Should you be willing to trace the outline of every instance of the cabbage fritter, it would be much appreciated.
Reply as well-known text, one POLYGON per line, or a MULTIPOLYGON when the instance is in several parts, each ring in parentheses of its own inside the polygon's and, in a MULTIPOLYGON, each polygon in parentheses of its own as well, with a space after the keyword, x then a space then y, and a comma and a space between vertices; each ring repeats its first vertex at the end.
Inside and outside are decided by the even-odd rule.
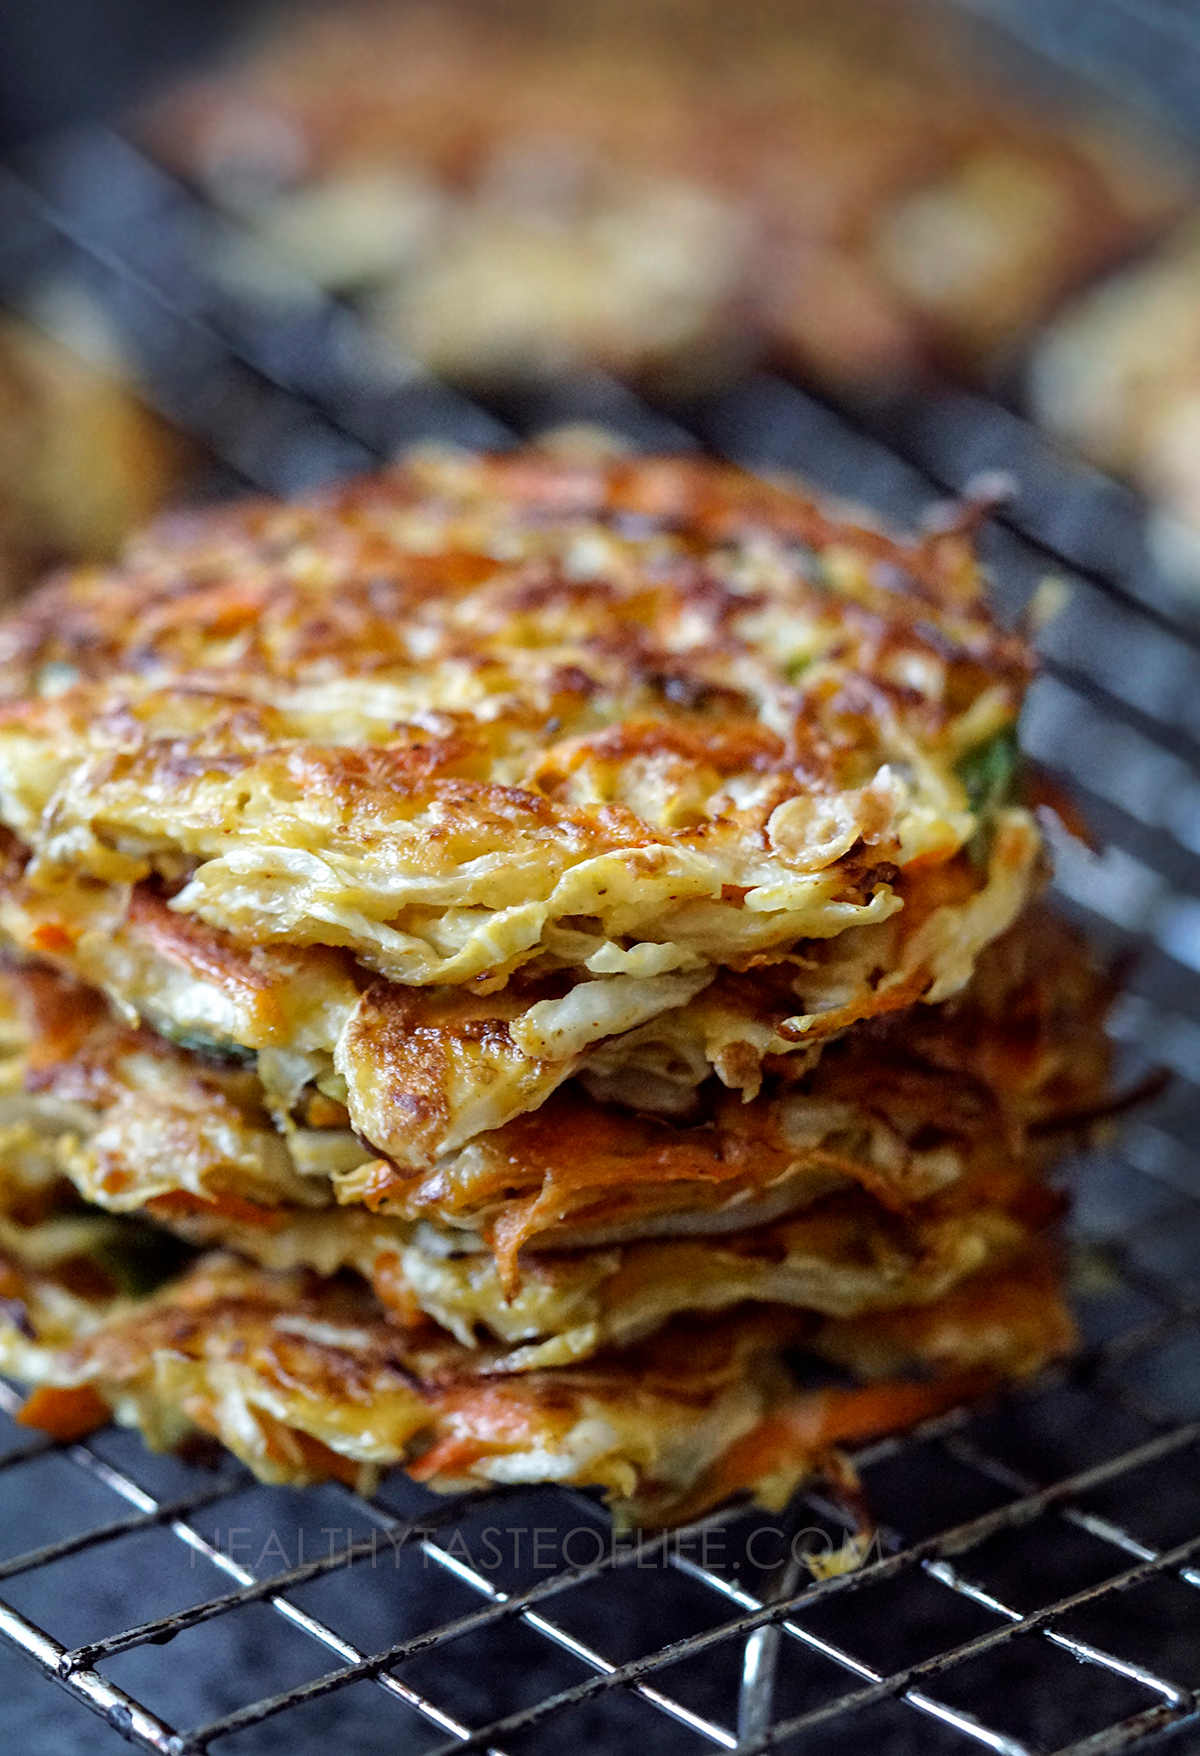
POLYGON ((914 902, 877 926, 802 945, 752 971, 702 971, 650 979, 595 981, 574 973, 519 971, 502 990, 411 988, 378 979, 363 984, 345 955, 324 947, 240 946, 226 933, 173 911, 161 895, 138 885, 127 899, 110 888, 64 884, 49 896, 25 880, 19 850, 0 869, 0 930, 12 944, 84 978, 173 1040, 203 1053, 253 1058, 276 1114, 286 1115, 295 1092, 308 1081, 345 1107, 359 1135, 395 1163, 421 1170, 540 1106, 575 1074, 599 1097, 665 1115, 688 1113, 709 1074, 746 1099, 756 1096, 768 1071, 796 1080, 811 1066, 825 1044, 860 1019, 900 1012, 919 997, 933 1003, 960 988, 978 954, 1015 919, 1034 876, 1039 843, 1027 814, 1007 811, 997 818, 985 874, 963 855, 923 882, 914 902))
MULTIPOLYGON (((195 1243, 223 1245, 272 1269, 354 1270, 372 1285, 384 1309, 404 1328, 434 1319, 468 1347, 482 1340, 507 1347, 506 1369, 521 1370, 576 1360, 651 1332, 683 1310, 716 1311, 746 1301, 792 1305, 839 1316, 936 1299, 963 1278, 1021 1251, 1059 1205, 1017 1155, 1021 1125, 987 1100, 959 1101, 957 1124, 929 1077, 907 1079, 893 1062, 889 1092, 886 1044, 871 1056, 872 1089, 853 1098, 854 1078, 820 1081, 809 1102, 814 1140, 791 1148, 797 1169, 785 1193, 803 1211, 721 1237, 665 1237, 564 1252, 555 1228, 530 1242, 560 1246, 517 1259, 513 1239, 498 1228, 499 1258, 462 1231, 349 1206, 330 1209, 328 1178, 299 1176, 282 1141, 255 1106, 252 1074, 213 1066, 116 1021, 99 999, 43 970, 25 970, 8 981, 38 1034, 7 1066, 8 1097, 0 1095, 0 1153, 32 1190, 69 1187, 117 1212, 141 1211, 195 1243), (938 1138, 922 1151, 907 1151, 904 1136, 936 1129, 938 1138), (18 1107, 7 1128, 6 1105, 18 1107)), ((603 1131, 627 1148, 623 1173, 670 1179, 670 1159, 695 1181, 708 1158, 715 1178, 741 1143, 717 1124, 697 1131, 696 1143, 640 1129, 636 1118, 600 1110, 581 1094, 579 1117, 547 1117, 566 1146, 603 1131)), ((746 1227, 756 1203, 730 1201, 726 1226, 746 1227)), ((694 1216, 677 1210, 673 1226, 686 1232, 694 1216)), ((624 1206, 618 1187, 607 1194, 614 1214, 624 1206)))
POLYGON ((696 459, 572 458, 535 450, 488 458, 439 453, 289 506, 258 502, 168 523, 131 545, 121 567, 66 575, 0 628, 0 820, 13 833, 0 924, 16 943, 72 968, 162 1029, 272 1053, 268 1084, 306 1075, 346 1104, 355 1128, 389 1158, 418 1167, 538 1105, 575 1072, 640 1108, 684 1110, 709 1072, 751 1097, 767 1063, 805 1064, 814 1045, 865 1017, 953 993, 1038 884, 1040 839, 1032 816, 1015 801, 1013 728, 1032 666, 1028 645, 993 622, 965 518, 918 540, 895 540, 820 507, 800 491, 696 459))
POLYGON ((506 1284, 501 1266, 489 1252, 456 1253, 444 1234, 355 1211, 293 1214, 288 1222, 270 1227, 200 1212, 167 1221, 192 1242, 221 1245, 274 1270, 313 1265, 325 1274, 350 1268, 370 1283, 384 1311, 406 1330, 433 1319, 466 1346, 504 1346, 503 1369, 523 1371, 581 1361, 610 1346, 625 1346, 661 1328, 680 1313, 722 1311, 741 1304, 788 1306, 839 1318, 937 1301, 967 1277, 1020 1255, 1037 1232, 1060 1214, 1061 1202, 1013 1167, 998 1187, 980 1180, 906 1218, 890 1215, 864 1195, 828 1197, 795 1216, 715 1238, 667 1239, 528 1257, 515 1284, 506 1284))
POLYGON ((109 1208, 175 1216, 206 1212, 275 1233, 300 1219, 286 1210, 365 1206, 394 1221, 393 1248, 407 1244, 418 1221, 443 1233, 442 1254, 488 1245, 501 1260, 509 1293, 519 1277, 518 1251, 743 1229, 800 1209, 834 1192, 861 1189, 890 1212, 903 1213, 966 1180, 987 1188, 1043 1158, 1051 1129, 1104 1102, 1109 1058, 1103 1025, 1111 987, 1069 928, 1037 910, 983 954, 970 987, 953 1001, 856 1029, 831 1047, 803 1081, 767 1092, 750 1104, 709 1092, 697 1113, 676 1122, 596 1102, 576 1085, 565 1087, 540 1110, 494 1131, 421 1173, 366 1156, 338 1104, 310 1085, 295 1090, 282 1133, 273 1126, 255 1070, 195 1053, 122 1021, 99 996, 48 968, 11 969, 0 988, 0 1024, 10 1045, 5 1078, 24 1119, 41 1114, 64 1169, 88 1199, 109 1208))
POLYGON ((552 1481, 603 1488, 623 1520, 651 1524, 681 1519, 744 1490, 776 1506, 841 1443, 913 1423, 992 1381, 1032 1371, 1070 1344, 1071 1332, 1049 1260, 1035 1255, 1007 1272, 968 1283, 939 1306, 844 1324, 772 1309, 674 1325, 638 1347, 554 1371, 496 1375, 486 1354, 437 1335, 402 1343, 362 1284, 263 1272, 220 1254, 205 1258, 147 1300, 107 1302, 68 1293, 48 1276, 4 1263, 0 1358, 5 1368, 39 1385, 22 1413, 26 1422, 72 1438, 113 1414, 159 1445, 174 1444, 195 1428, 216 1435, 267 1480, 301 1482, 335 1476, 367 1487, 380 1468, 401 1462, 416 1478, 444 1492, 508 1483, 552 1481), (825 1354, 905 1362, 872 1388, 804 1390, 785 1362, 787 1349, 803 1343, 825 1354), (941 1377, 915 1381, 911 1371, 931 1366, 941 1377))

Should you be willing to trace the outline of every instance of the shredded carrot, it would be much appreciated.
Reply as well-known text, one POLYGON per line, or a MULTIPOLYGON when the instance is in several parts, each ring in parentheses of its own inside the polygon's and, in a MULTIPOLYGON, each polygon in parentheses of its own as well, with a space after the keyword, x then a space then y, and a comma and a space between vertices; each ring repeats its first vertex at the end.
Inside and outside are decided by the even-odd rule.
POLYGON ((832 1389, 800 1396, 786 1408, 765 1418, 732 1447, 700 1486, 705 1507, 768 1477, 791 1462, 809 1460, 815 1468, 837 1444, 863 1440, 885 1432, 907 1428, 954 1405, 979 1388, 979 1378, 962 1376, 930 1382, 896 1381, 852 1389, 832 1389))
POLYGON ((449 1437, 438 1442, 419 1458, 406 1465, 407 1472, 415 1481, 426 1481, 440 1474, 455 1478, 464 1472, 488 1451, 489 1447, 477 1439, 465 1437, 449 1437))
POLYGON ((347 1113, 344 1106, 318 1092, 309 1097, 307 1106, 306 1119, 309 1126, 317 1129, 347 1125, 347 1113))
POLYGON ((412 1288, 404 1273, 400 1255, 390 1251, 380 1255, 375 1262, 371 1277, 371 1282, 374 1292, 390 1318, 406 1328, 411 1329, 431 1326, 431 1321, 418 1303, 412 1288))
MULTIPOLYGON (((335 1478, 351 1487, 358 1487, 362 1465, 338 1452, 315 1437, 277 1418, 260 1408, 255 1408, 254 1419, 262 1436, 264 1455, 271 1461, 293 1470, 298 1459, 311 1478, 335 1478)), ((217 1410, 207 1397, 197 1395, 186 1399, 182 1410, 198 1429, 219 1439, 225 1439, 217 1410)))
POLYGON ((90 1385, 65 1388, 45 1386, 34 1390, 17 1413, 16 1418, 21 1425, 38 1429, 63 1442, 79 1439, 107 1424, 110 1418, 110 1407, 90 1385))
POLYGON ((857 1388, 826 1390, 813 1397, 804 1398, 776 1417, 795 1442, 807 1442, 817 1449, 826 1449, 836 1444, 862 1440, 924 1420, 963 1399, 968 1387, 962 1377, 928 1382, 892 1381, 857 1388))
POLYGON ((212 1214, 253 1226, 269 1229, 277 1229, 286 1222, 286 1210, 265 1207, 231 1194, 202 1197, 187 1191, 174 1191, 153 1198, 146 1203, 146 1211, 167 1216, 175 1215, 212 1214))
POLYGON ((34 928, 30 936, 30 943, 34 949, 49 954, 69 952, 72 948, 77 935, 59 923, 53 922, 45 922, 34 928))

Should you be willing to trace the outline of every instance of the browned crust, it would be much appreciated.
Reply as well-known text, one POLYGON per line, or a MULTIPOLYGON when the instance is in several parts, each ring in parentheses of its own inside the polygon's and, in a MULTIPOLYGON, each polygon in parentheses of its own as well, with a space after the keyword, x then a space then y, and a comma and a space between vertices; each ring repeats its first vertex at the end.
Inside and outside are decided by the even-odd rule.
MULTIPOLYGON (((951 526, 916 540, 896 538, 823 506, 796 485, 777 485, 730 465, 692 457, 574 460, 534 448, 465 461, 452 471, 400 465, 285 506, 261 499, 162 521, 129 547, 120 569, 64 575, 44 587, 4 626, 2 648, 8 694, 15 705, 39 667, 55 662, 99 681, 118 672, 170 676, 199 705, 208 690, 246 730, 271 738, 270 712, 228 690, 236 676, 289 678, 321 660, 376 672, 409 660, 405 622, 424 605, 448 609, 441 655, 483 659, 492 629, 509 639, 512 618, 530 614, 579 616, 583 644, 659 688, 654 717, 641 731, 609 729, 604 736, 647 739, 654 727, 689 753, 715 729, 708 713, 728 693, 664 639, 685 613, 704 617, 718 655, 737 648, 729 618, 755 606, 704 568, 705 554, 765 533, 820 554, 844 550, 866 565, 852 595, 839 591, 836 601, 858 673, 886 696, 897 692, 884 673, 885 661, 906 646, 938 654, 956 665, 956 693, 984 679, 1023 688, 1033 664, 1026 642, 999 629, 982 600, 969 529, 951 526), (572 580, 551 564, 503 566, 482 546, 498 530, 583 529, 591 523, 639 545, 659 533, 678 542, 637 585, 572 580), (388 535, 388 516, 427 497, 436 516, 460 516, 480 546, 425 555, 400 548, 388 535), (312 545, 321 551, 338 584, 316 597, 287 574, 289 557, 312 545), (449 617, 468 598, 475 610, 471 629, 454 632, 449 617), (236 668, 223 670, 213 655, 225 641, 237 652, 236 668)), ((393 767, 375 776, 371 764, 403 762, 405 779, 452 772, 470 755, 469 726, 442 737, 424 732, 412 747, 355 753, 364 786, 400 777, 393 767)), ((774 764, 787 752, 748 719, 728 753, 774 764)), ((785 587, 794 607, 820 615, 829 608, 828 589, 797 568, 785 587)), ((593 687, 585 673, 561 676, 562 694, 593 687)), ((120 693, 108 692, 108 712, 120 712, 120 693)))
MULTIPOLYGON (((967 1160, 1002 1178, 1030 1152, 1029 1126, 1102 1102, 1109 1089, 1110 1053, 1103 1023, 1112 992, 1110 980, 1090 961, 1078 936, 1046 911, 1037 911, 984 954, 979 981, 963 996, 918 1018, 911 1009, 892 1019, 863 1024, 825 1052, 800 1089, 853 1106, 859 1117, 882 1119, 910 1151, 885 1175, 854 1150, 814 1149, 809 1162, 865 1188, 889 1209, 902 1212, 929 1198, 930 1188, 910 1155, 942 1143, 962 1149, 967 1160)), ((411 1174, 381 1159, 359 1196, 374 1209, 443 1218, 494 1202, 502 1204, 491 1234, 494 1247, 515 1271, 516 1251, 535 1239, 550 1243, 556 1228, 632 1224, 666 1210, 701 1211, 744 1190, 766 1189, 798 1156, 781 1131, 779 1109, 762 1099, 746 1104, 727 1092, 696 1119, 682 1124, 583 1102, 568 1088, 537 1109, 480 1138, 473 1149, 478 1162, 468 1182, 457 1181, 443 1168, 411 1174)))

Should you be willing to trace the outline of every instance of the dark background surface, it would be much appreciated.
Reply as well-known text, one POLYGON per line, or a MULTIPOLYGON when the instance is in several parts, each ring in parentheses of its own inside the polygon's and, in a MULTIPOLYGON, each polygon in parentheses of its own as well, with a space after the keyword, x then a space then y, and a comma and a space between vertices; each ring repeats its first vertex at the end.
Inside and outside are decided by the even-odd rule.
MULTIPOLYGON (((219 54, 221 45, 261 8, 251 0, 47 0, 0 0, 0 151, 39 132, 76 120, 115 114, 137 94, 171 72, 219 54)), ((1040 57, 1085 78, 1094 88, 1142 109, 1156 125, 1200 140, 1196 53, 1200 30, 1198 0, 958 0, 963 9, 1031 45, 1040 57)), ((290 0, 275 0, 285 11, 290 0)))
POLYGON ((114 114, 148 84, 211 53, 250 8, 239 0, 112 0, 4 0, 0 7, 0 152, 46 129, 82 119, 114 114))

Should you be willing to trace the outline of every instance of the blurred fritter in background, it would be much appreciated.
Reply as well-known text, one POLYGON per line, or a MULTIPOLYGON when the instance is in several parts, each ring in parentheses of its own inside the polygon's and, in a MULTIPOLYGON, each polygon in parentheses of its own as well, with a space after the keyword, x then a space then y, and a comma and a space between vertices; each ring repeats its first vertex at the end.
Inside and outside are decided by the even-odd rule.
POLYGON ((1098 111, 1008 81, 963 17, 885 0, 775 0, 731 8, 708 1, 403 4, 359 4, 263 16, 250 42, 221 69, 168 92, 143 114, 141 136, 173 166, 248 221, 263 241, 322 285, 362 298, 380 338, 467 382, 589 365, 673 382, 709 383, 765 355, 834 385, 882 387, 935 364, 974 373, 996 365, 1080 282, 1117 261, 1181 209, 1189 187, 1183 166, 1098 111))
MULTIPOLYGON (((1159 551, 1173 567, 1200 576, 1200 260, 1195 239, 1196 165, 1183 135, 1052 68, 967 8, 889 0, 762 0, 734 10, 709 0, 520 0, 354 0, 349 4, 181 10, 148 32, 141 8, 65 6, 7 19, 7 137, 105 111, 131 141, 232 221, 224 249, 195 263, 195 273, 276 309, 325 295, 354 303, 385 371, 425 369, 474 391, 579 372, 614 373, 658 400, 697 394, 766 365, 834 396, 878 400, 941 377, 987 386, 1141 489, 1171 514, 1159 551), (83 54, 52 53, 53 31, 77 39, 83 54)), ((0 339, 5 436, 0 458, 0 532, 10 586, 46 558, 108 552, 121 528, 181 489, 181 453, 126 401, 119 380, 139 380, 137 337, 105 337, 99 376, 10 325, 0 339)), ((72 307, 59 288, 31 299, 35 322, 72 307)), ((78 299, 63 338, 79 350, 78 299)), ((94 353, 102 313, 82 323, 94 353)))

